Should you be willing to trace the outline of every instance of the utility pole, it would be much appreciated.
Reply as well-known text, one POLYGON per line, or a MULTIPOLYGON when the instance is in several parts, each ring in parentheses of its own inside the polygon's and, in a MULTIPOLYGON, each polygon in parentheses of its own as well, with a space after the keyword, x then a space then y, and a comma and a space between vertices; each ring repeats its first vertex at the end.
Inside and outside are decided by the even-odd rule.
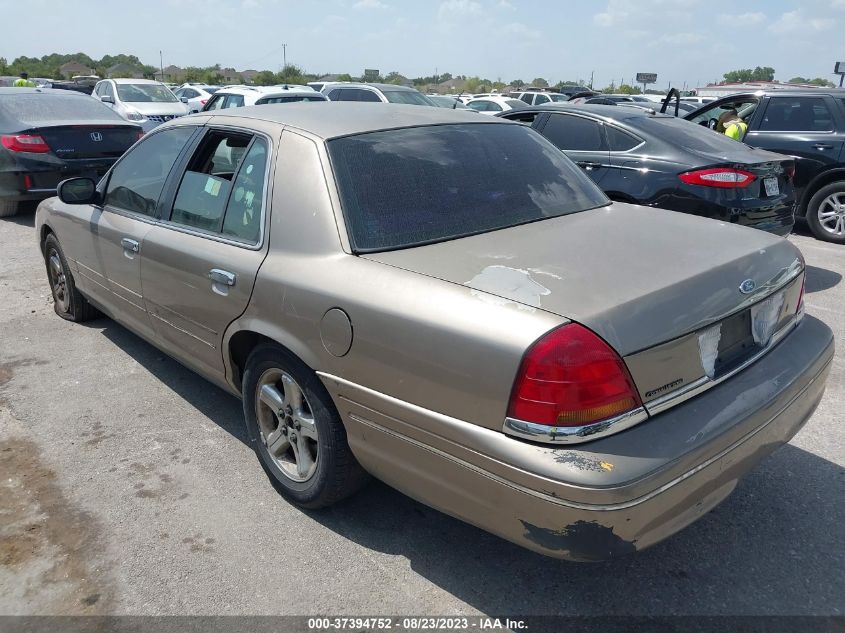
POLYGON ((160 81, 164 82, 163 67, 163 54, 161 50, 160 51, 160 70, 161 74, 160 81))
POLYGON ((287 67, 286 56, 286 44, 282 44, 283 52, 283 72, 286 67, 287 67))
POLYGON ((592 91, 593 88, 594 76, 594 71, 591 71, 591 77, 589 87, 592 91))

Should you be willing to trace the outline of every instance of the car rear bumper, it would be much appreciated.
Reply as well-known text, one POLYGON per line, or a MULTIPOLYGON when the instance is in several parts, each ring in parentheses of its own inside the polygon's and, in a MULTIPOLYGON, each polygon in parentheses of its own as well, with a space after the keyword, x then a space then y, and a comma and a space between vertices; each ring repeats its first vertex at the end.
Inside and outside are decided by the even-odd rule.
POLYGON ((107 172, 116 159, 110 158, 60 162, 42 163, 35 161, 22 161, 12 169, 0 173, 0 199, 13 200, 42 200, 56 195, 57 185, 63 180, 75 177, 89 177, 97 181, 107 172))
POLYGON ((321 375, 343 418, 353 452, 367 470, 390 485, 431 506, 527 548, 558 558, 588 561, 605 559, 643 549, 677 532, 713 508, 731 492, 741 477, 780 445, 788 442, 810 417, 822 397, 834 350, 833 334, 824 324, 808 315, 796 329, 763 358, 732 379, 629 430, 601 440, 570 447, 531 444, 400 401, 329 375, 321 375))

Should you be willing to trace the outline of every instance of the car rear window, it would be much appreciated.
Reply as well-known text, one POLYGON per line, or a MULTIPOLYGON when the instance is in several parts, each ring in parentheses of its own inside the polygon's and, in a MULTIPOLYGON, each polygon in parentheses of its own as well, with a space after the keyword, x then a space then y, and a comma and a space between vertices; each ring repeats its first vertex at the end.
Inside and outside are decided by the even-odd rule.
POLYGON ((409 90, 405 91, 400 91, 382 90, 383 93, 388 102, 400 104, 425 105, 430 106, 432 104, 425 96, 418 92, 409 90))
POLYGON ((577 212, 607 204, 608 200, 598 187, 556 148, 534 131, 518 124, 451 124, 375 132, 331 140, 327 143, 353 248, 357 252, 392 250, 467 236, 577 212))
POLYGON ((54 95, 33 93, 29 94, 5 95, 0 98, 0 111, 7 117, 28 125, 35 125, 60 120, 72 121, 97 119, 102 120, 114 120, 116 124, 126 122, 106 106, 98 100, 80 94, 54 95))
POLYGON ((736 151, 737 147, 737 141, 703 126, 678 118, 666 116, 645 116, 640 118, 627 120, 629 124, 643 129, 664 139, 671 139, 671 143, 693 151, 713 153, 713 152, 722 153, 736 151))

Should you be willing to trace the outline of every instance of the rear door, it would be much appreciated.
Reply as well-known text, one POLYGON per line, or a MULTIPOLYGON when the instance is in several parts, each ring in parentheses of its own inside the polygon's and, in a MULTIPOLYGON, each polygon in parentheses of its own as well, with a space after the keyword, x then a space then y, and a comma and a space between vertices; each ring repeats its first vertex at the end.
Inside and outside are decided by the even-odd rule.
POLYGON ((552 113, 538 130, 580 167, 599 185, 606 176, 611 166, 609 152, 603 122, 579 114, 559 113, 552 113))
POLYGON ((90 223, 93 228, 94 241, 92 245, 101 264, 101 279, 94 278, 108 289, 107 305, 118 319, 137 332, 152 339, 154 332, 144 304, 141 285, 141 261, 144 254, 144 239, 160 215, 160 198, 170 171, 197 130, 195 126, 181 126, 150 134, 115 165, 106 182, 103 207, 91 207, 90 223))
POLYGON ((144 256, 141 273, 144 302, 153 322, 157 336, 181 361, 205 375, 223 375, 222 337, 226 327, 246 309, 258 269, 267 252, 267 241, 264 230, 271 171, 272 127, 264 134, 230 128, 210 127, 178 175, 169 183, 164 221, 150 229, 144 236, 144 256))
POLYGON ((795 187, 800 193, 818 173, 838 163, 845 139, 845 122, 835 99, 827 95, 805 96, 774 95, 768 98, 761 117, 757 117, 744 140, 748 145, 795 157, 796 161, 795 187))

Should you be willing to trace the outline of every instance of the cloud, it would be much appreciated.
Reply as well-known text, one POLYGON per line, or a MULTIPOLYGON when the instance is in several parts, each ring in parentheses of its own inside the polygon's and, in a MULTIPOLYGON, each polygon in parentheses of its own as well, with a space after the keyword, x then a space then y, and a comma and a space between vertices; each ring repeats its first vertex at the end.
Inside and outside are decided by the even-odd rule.
POLYGON ((504 25, 502 29, 506 36, 517 38, 519 41, 524 42, 527 40, 539 40, 542 35, 540 31, 529 27, 519 22, 515 22, 504 25))
POLYGON ((608 0, 605 10, 594 15, 593 20, 596 25, 605 28, 620 28, 626 31, 633 30, 664 31, 677 25, 689 23, 697 0, 608 0))
POLYGON ((465 20, 468 18, 477 17, 483 15, 483 9, 481 4, 474 0, 447 0, 439 5, 437 16, 439 21, 449 23, 465 20))
POLYGON ((359 0, 353 5, 353 9, 360 10, 374 10, 387 9, 388 5, 384 3, 379 0, 359 0))
MULTIPOLYGON (((510 11, 517 10, 512 3, 508 0, 500 0, 497 4, 497 8, 504 10, 512 10, 510 11)), ((840 0, 844 3, 845 3, 845 0, 840 0)))
POLYGON ((747 27, 761 24, 767 20, 766 15, 761 12, 749 12, 738 15, 734 14, 721 14, 717 17, 717 21, 724 26, 733 26, 740 25, 740 27, 747 27))
POLYGON ((808 33, 825 31, 833 28, 837 24, 837 20, 830 18, 813 18, 807 17, 802 9, 784 13, 780 18, 768 27, 770 31, 776 34, 785 34, 799 32, 808 33))

